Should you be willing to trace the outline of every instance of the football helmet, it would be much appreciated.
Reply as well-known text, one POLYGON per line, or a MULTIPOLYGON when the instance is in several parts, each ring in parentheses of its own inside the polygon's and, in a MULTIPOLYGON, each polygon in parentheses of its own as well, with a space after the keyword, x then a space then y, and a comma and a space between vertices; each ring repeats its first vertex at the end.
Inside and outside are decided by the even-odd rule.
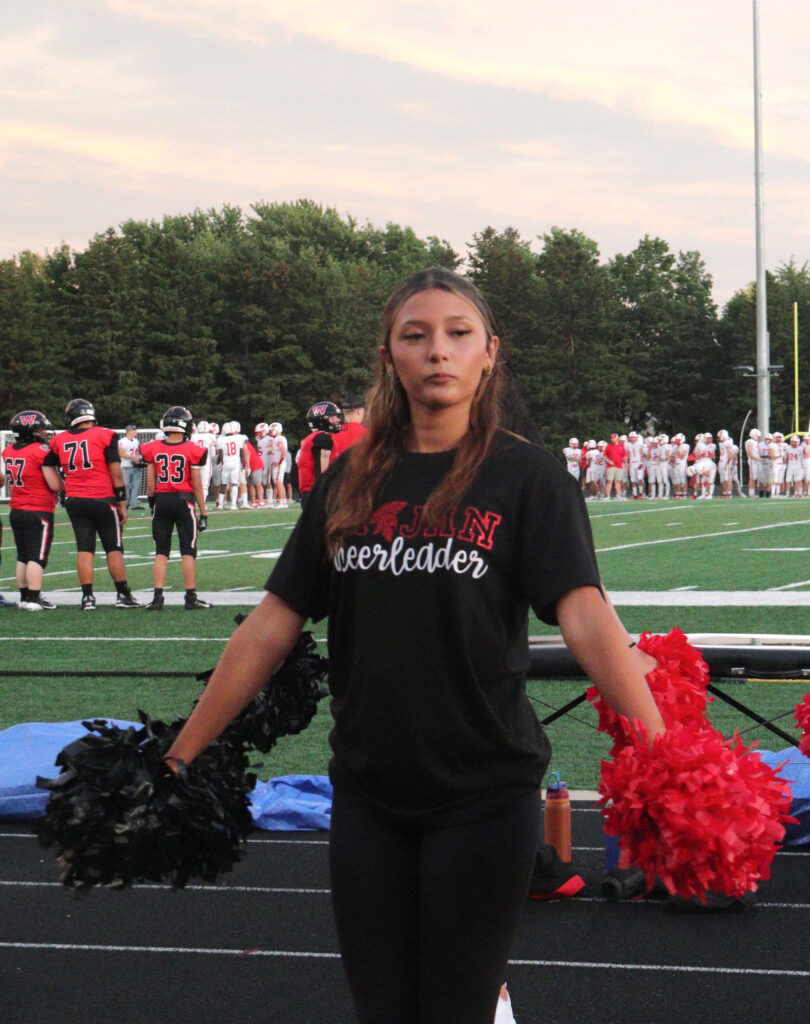
POLYGON ((752 428, 749 432, 749 437, 752 439, 757 441, 761 439, 762 436, 760 431, 756 428, 752 428))
POLYGON ((324 401, 314 405, 307 411, 306 418, 308 425, 312 431, 320 431, 338 433, 344 420, 343 412, 334 402, 324 401))
POLYGON ((596 443, 595 439, 589 439, 586 444, 586 446, 589 450, 592 449, 596 448, 596 443))
POLYGON ((266 422, 262 421, 263 422, 257 423, 254 429, 254 435, 260 438, 264 437, 268 434, 270 430, 270 426, 266 422))
POLYGON ((728 440, 729 436, 728 431, 724 429, 720 429, 717 436, 719 441, 724 442, 728 440))
POLYGON ((281 435, 283 430, 282 423, 275 421, 269 425, 269 432, 272 437, 277 437, 281 435))
POLYGON ((573 437, 569 439, 569 446, 573 448, 579 446, 579 440, 575 437, 573 437))
POLYGON ((13 416, 10 422, 10 429, 14 435, 16 440, 29 442, 44 441, 46 432, 52 430, 52 425, 45 414, 37 410, 24 410, 13 416))
POLYGON ((216 435, 220 433, 220 428, 218 423, 214 421, 209 421, 209 428, 210 432, 216 435))
POLYGON ((790 442, 791 446, 796 447, 799 445, 800 440, 798 436, 794 435, 795 436, 791 437, 790 442))
POLYGON ((607 442, 603 440, 599 440, 597 443, 597 448, 599 449, 603 449, 607 447, 607 442))
POLYGON ((784 436, 782 432, 778 431, 777 431, 773 433, 773 439, 780 442, 784 440, 784 436))
POLYGON ((639 435, 637 431, 633 430, 631 430, 628 435, 629 440, 630 439, 638 439, 639 435))
POLYGON ((669 444, 669 439, 668 435, 664 434, 660 434, 658 438, 658 443, 663 444, 669 444))
POLYGON ((182 432, 186 440, 190 437, 194 426, 192 414, 187 408, 179 406, 171 406, 160 420, 159 428, 165 432, 182 432))
POLYGON ((208 421, 202 420, 197 422, 196 427, 197 432, 201 434, 206 434, 211 432, 211 426, 208 421))
POLYGON ((96 412, 92 403, 80 398, 70 400, 65 410, 67 426, 71 427, 83 422, 91 421, 96 422, 96 412))
POLYGON ((230 433, 234 435, 241 433, 241 425, 239 421, 230 421, 230 433))

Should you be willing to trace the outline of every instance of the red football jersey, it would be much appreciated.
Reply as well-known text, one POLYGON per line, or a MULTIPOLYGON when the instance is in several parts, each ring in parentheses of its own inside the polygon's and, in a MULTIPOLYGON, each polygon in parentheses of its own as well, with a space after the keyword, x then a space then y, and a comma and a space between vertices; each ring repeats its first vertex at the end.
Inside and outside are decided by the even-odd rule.
POLYGON ((10 505, 12 509, 47 512, 54 512, 56 495, 50 488, 44 478, 41 467, 46 462, 55 466, 56 461, 48 444, 37 442, 31 442, 20 446, 8 445, 2 452, 5 472, 11 493, 10 505))
POLYGON ((65 492, 67 497, 94 498, 114 498, 114 487, 108 465, 108 451, 112 461, 120 461, 118 455, 118 439, 115 430, 95 425, 86 430, 70 429, 59 433, 52 438, 50 445, 57 457, 65 475, 65 492))
POLYGON ((330 459, 330 464, 342 453, 355 444, 368 433, 367 428, 361 424, 356 422, 350 422, 343 425, 339 433, 334 436, 334 445, 330 459))
POLYGON ((207 458, 207 451, 192 441, 184 441, 179 444, 170 444, 161 440, 154 440, 141 446, 141 456, 145 462, 155 464, 156 494, 176 492, 193 493, 193 486, 191 478, 191 467, 203 465, 207 458))
POLYGON ((244 444, 248 451, 250 472, 262 471, 264 468, 264 464, 254 445, 249 440, 244 444))

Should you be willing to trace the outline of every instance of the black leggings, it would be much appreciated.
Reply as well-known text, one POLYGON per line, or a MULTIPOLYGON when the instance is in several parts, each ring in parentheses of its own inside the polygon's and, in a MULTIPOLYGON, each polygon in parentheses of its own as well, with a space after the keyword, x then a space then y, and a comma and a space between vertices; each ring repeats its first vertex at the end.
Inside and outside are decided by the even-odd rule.
POLYGON ((464 823, 417 825, 390 817, 355 794, 334 791, 330 836, 331 885, 340 949, 360 1024, 493 1024, 499 988, 504 981, 511 943, 526 899, 538 844, 541 810, 540 792, 513 798, 464 823))

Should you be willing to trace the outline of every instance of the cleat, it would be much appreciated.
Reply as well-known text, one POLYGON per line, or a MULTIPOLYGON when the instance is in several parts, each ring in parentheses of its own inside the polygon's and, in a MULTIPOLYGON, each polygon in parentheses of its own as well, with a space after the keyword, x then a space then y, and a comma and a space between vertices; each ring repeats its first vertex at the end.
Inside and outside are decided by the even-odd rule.
POLYGON ((135 599, 130 590, 125 591, 127 592, 118 593, 116 597, 115 608, 133 608, 142 607, 141 603, 135 599))
POLYGON ((22 601, 22 600, 18 603, 18 607, 22 610, 29 611, 42 611, 42 606, 38 602, 32 601, 22 601))
POLYGON ((164 599, 163 594, 159 596, 155 596, 150 603, 146 605, 146 610, 162 611, 164 607, 164 599))
POLYGON ((91 594, 92 595, 83 595, 81 602, 81 611, 92 611, 96 610, 96 601, 95 596, 91 594))
POLYGON ((47 598, 41 595, 38 601, 39 606, 44 610, 55 610, 59 607, 47 598))
POLYGON ((185 610, 194 610, 211 608, 212 606, 210 603, 205 601, 195 595, 192 597, 186 597, 184 604, 185 610))

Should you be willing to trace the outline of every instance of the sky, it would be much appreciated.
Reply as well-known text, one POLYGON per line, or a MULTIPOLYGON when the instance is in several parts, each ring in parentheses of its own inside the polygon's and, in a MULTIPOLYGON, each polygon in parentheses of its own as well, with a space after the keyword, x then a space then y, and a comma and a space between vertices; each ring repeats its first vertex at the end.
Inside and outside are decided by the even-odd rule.
MULTIPOLYGON (((719 306, 756 278, 752 0, 669 0, 666 4, 625 0, 497 0, 70 0, 3 0, 0 16, 0 260, 68 245, 81 251, 95 235, 131 219, 156 220, 194 210, 309 199, 380 227, 391 221, 446 240, 463 256, 476 232, 513 227, 538 251, 551 227, 579 230, 597 242, 602 261, 632 250, 645 235, 663 237, 674 252, 697 250, 705 261, 719 306)), ((765 197, 764 247, 767 268, 810 261, 810 4, 805 0, 759 0, 765 197)))

